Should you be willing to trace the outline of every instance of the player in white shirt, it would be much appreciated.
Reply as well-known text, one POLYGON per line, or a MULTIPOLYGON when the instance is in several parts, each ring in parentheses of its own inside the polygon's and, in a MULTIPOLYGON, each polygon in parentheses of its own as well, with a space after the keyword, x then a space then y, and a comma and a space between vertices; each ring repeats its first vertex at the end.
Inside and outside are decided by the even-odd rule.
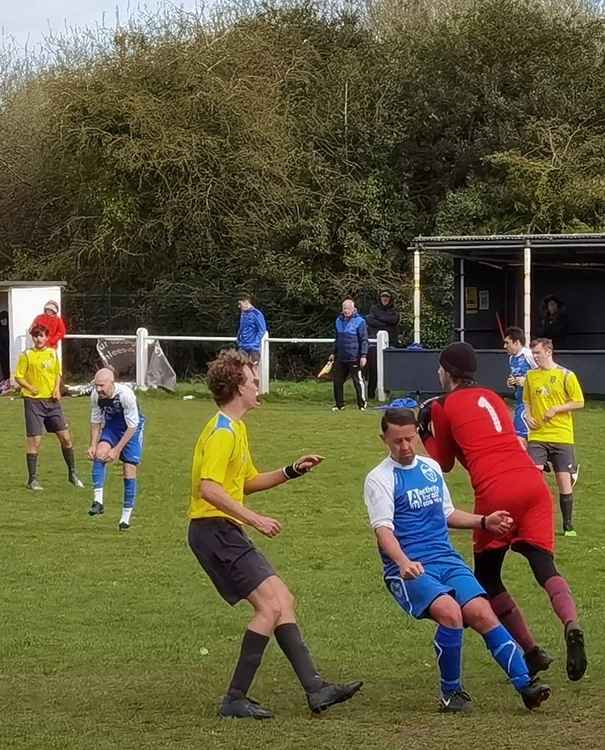
POLYGON ((463 688, 461 676, 461 654, 464 625, 481 634, 493 658, 503 668, 529 710, 537 707, 551 695, 549 687, 531 679, 521 650, 493 612, 483 589, 463 559, 451 544, 448 528, 482 528, 497 535, 509 532, 512 519, 506 511, 499 511, 483 516, 455 509, 438 463, 431 458, 416 456, 417 424, 414 412, 408 409, 386 409, 382 419, 382 439, 391 454, 369 473, 365 480, 364 497, 372 527, 375 532, 384 570, 384 580, 389 591, 401 608, 415 619, 430 618, 438 624, 434 642, 441 679, 441 710, 450 713, 471 710, 472 700, 463 688))
POLYGON ((120 459, 123 465, 124 492, 122 513, 118 527, 121 532, 130 528, 131 516, 136 502, 137 488, 137 467, 141 460, 142 454, 144 425, 145 421, 139 410, 136 397, 132 389, 124 384, 115 383, 113 371, 104 367, 95 374, 94 389, 91 395, 91 439, 88 455, 93 462, 92 473, 94 496, 89 515, 96 516, 104 513, 104 488, 107 464, 120 459))

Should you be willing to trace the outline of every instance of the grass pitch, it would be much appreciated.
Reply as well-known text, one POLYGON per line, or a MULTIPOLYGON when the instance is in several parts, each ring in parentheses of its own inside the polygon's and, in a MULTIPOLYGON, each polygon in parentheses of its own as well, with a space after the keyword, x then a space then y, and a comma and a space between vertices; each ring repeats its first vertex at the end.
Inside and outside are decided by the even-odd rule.
MULTIPOLYGON (((68 484, 58 445, 51 435, 43 440, 39 475, 46 492, 33 494, 25 489, 22 403, 0 398, 2 593, 0 612, 0 749, 98 750, 280 748, 401 748, 423 750, 543 747, 550 750, 605 747, 603 596, 605 589, 605 491, 602 484, 605 408, 591 405, 576 417, 582 475, 576 490, 577 540, 558 538, 558 564, 574 589, 586 633, 590 667, 584 680, 572 685, 565 677, 563 638, 543 592, 533 581, 524 561, 512 555, 505 569, 507 583, 524 608, 541 643, 557 657, 547 677, 554 695, 542 709, 530 715, 490 658, 479 636, 468 631, 465 641, 465 683, 475 700, 475 713, 461 718, 437 714, 438 679, 432 647, 433 625, 408 619, 387 595, 360 491, 365 473, 383 457, 376 414, 351 409, 332 415, 326 385, 290 397, 283 388, 248 419, 252 450, 259 469, 275 468, 312 449, 327 459, 313 475, 251 499, 252 506, 285 522, 282 535, 270 541, 251 533, 297 596, 301 626, 323 674, 332 680, 365 679, 365 686, 355 699, 318 719, 310 716, 298 684, 280 650, 272 643, 251 693, 276 712, 274 722, 221 722, 216 715, 218 702, 230 678, 248 616, 245 605, 230 609, 217 595, 186 545, 186 517, 192 450, 199 431, 215 408, 207 398, 183 402, 180 397, 144 396, 140 399, 148 420, 138 506, 130 532, 117 534, 122 488, 118 470, 112 468, 106 489, 106 514, 100 518, 87 517, 92 490, 77 491, 68 484)), ((63 403, 72 427, 81 477, 90 485, 89 464, 84 457, 88 439, 88 399, 70 399, 63 403)), ((455 503, 469 509, 471 493, 465 473, 456 470, 449 480, 455 503)), ((455 545, 470 559, 469 532, 455 533, 455 545)))

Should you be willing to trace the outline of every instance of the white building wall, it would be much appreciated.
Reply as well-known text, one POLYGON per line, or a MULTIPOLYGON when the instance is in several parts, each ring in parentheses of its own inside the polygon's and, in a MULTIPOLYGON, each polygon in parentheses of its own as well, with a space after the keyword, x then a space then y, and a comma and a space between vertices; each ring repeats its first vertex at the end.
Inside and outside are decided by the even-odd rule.
POLYGON ((31 339, 27 333, 34 318, 43 312, 44 304, 51 299, 57 301, 61 309, 61 286, 39 286, 37 287, 11 287, 8 291, 8 300, 10 339, 10 360, 11 376, 14 376, 17 362, 22 351, 31 346, 31 339))

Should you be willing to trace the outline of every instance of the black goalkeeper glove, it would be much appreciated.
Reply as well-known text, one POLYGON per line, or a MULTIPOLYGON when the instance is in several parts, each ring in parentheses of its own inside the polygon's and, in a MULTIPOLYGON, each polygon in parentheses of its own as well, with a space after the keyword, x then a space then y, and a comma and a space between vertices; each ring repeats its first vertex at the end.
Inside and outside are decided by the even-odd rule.
POLYGON ((432 436, 431 428, 432 416, 432 400, 425 403, 420 407, 417 420, 418 422, 418 433, 423 442, 427 438, 432 436))

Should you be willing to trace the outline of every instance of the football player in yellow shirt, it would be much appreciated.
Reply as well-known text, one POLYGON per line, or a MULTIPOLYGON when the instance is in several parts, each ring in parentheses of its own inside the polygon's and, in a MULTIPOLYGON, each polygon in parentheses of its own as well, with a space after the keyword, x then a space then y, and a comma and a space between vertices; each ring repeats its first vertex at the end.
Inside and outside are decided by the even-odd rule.
POLYGON ((271 539, 281 532, 281 524, 277 519, 262 515, 246 507, 243 500, 251 493, 267 490, 308 473, 323 461, 319 455, 305 455, 293 464, 268 472, 258 473, 251 458, 243 417, 258 405, 258 381, 255 366, 244 353, 226 349, 210 364, 207 377, 208 386, 220 410, 207 424, 199 437, 194 451, 188 537, 190 547, 221 596, 232 606, 244 598, 253 608, 253 616, 244 634, 239 659, 219 712, 224 718, 272 719, 272 712, 249 698, 247 694, 261 662, 264 651, 272 635, 290 662, 306 694, 309 707, 317 713, 352 697, 363 684, 357 681, 341 685, 325 682, 318 673, 296 620, 293 597, 286 585, 244 532, 243 525, 250 526, 271 539))
POLYGON ((529 428, 528 451, 537 466, 544 467, 550 462, 554 470, 560 495, 560 505, 563 522, 564 536, 577 536, 573 524, 573 485, 578 474, 574 448, 574 429, 572 412, 584 408, 584 395, 575 373, 555 363, 553 356, 553 345, 550 339, 541 338, 532 341, 531 348, 537 368, 527 373, 523 391, 523 399, 526 409, 529 428))
POLYGON ((26 432, 26 455, 28 474, 27 489, 38 491, 43 489, 37 477, 37 462, 42 436, 45 430, 56 434, 60 444, 65 462, 68 468, 68 482, 81 489, 84 485, 76 474, 74 453, 71 436, 67 426, 61 404, 60 384, 61 370, 60 363, 55 350, 48 346, 48 329, 42 325, 35 325, 30 332, 35 347, 22 353, 19 358, 15 374, 15 381, 21 386, 24 405, 26 432))

